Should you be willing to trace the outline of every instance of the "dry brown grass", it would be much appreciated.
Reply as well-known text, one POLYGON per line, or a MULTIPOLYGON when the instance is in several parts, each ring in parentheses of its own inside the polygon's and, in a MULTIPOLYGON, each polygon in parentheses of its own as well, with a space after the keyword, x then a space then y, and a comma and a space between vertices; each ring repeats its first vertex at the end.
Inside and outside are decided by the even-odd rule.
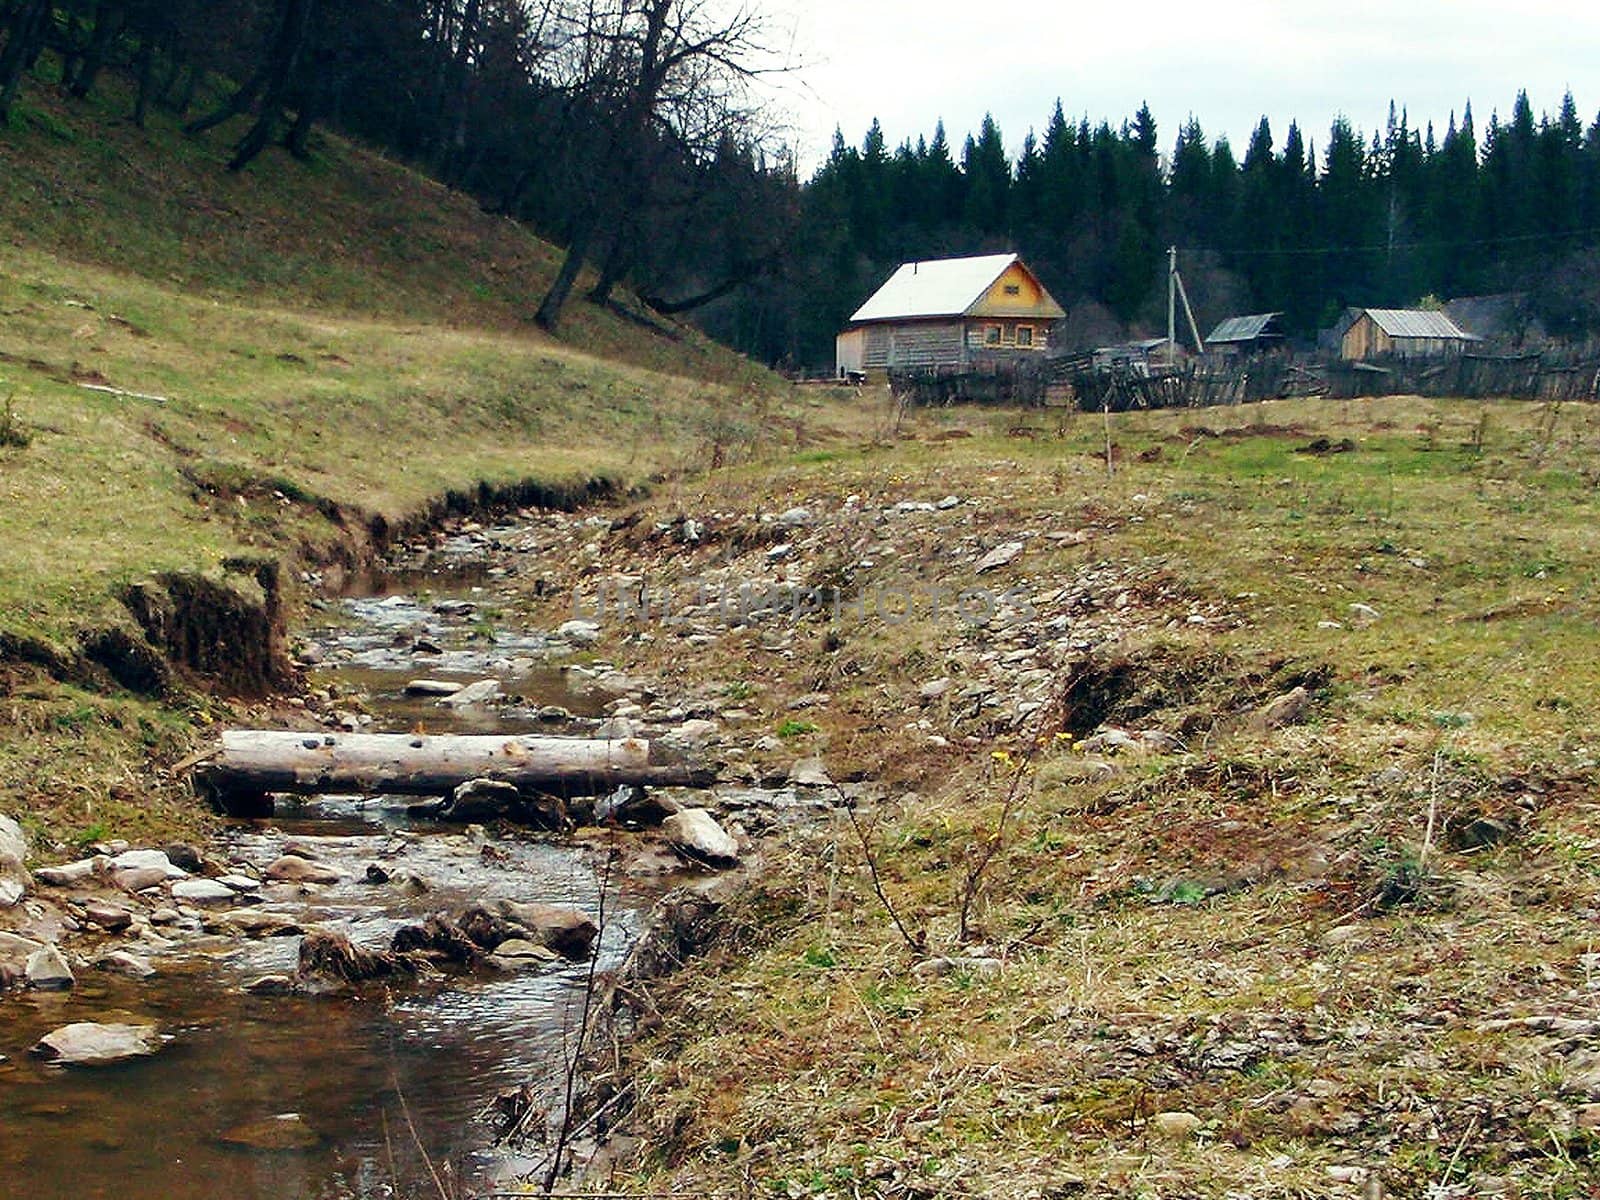
POLYGON ((1013 414, 922 414, 908 443, 716 476, 640 513, 634 532, 686 512, 713 527, 703 550, 627 536, 597 541, 598 570, 676 576, 768 573, 758 515, 808 503, 820 518, 794 535, 796 575, 870 558, 891 581, 967 580, 976 554, 1026 530, 1037 534, 1000 583, 1025 587, 1040 611, 1032 632, 964 629, 954 620, 806 622, 732 631, 692 647, 666 630, 637 629, 605 649, 686 697, 722 697, 755 714, 738 738, 807 725, 753 760, 768 770, 813 749, 835 770, 889 786, 868 841, 889 903, 930 950, 912 954, 876 895, 863 845, 842 821, 785 847, 732 923, 747 932, 656 998, 666 1015, 636 1046, 644 1162, 619 1188, 719 1196, 1283 1196, 1591 1195, 1600 1043, 1600 803, 1595 800, 1593 620, 1596 414, 1567 410, 1552 447, 1534 407, 1399 402, 1331 406, 1309 403, 1203 414, 1218 436, 1195 432, 1192 413, 1121 419, 1122 467, 1107 480, 1092 428, 1015 440, 1013 414), (1173 752, 1086 754, 1058 698, 1073 686, 1098 720, 1181 737, 1173 752), (1293 724, 1263 729, 1251 713, 1299 682, 1313 703, 1293 724), (1026 665, 1044 665, 1059 703, 1015 720, 1026 665), (967 945, 956 940, 969 864, 991 849, 967 945), (952 493, 974 502, 946 514, 883 515, 885 506, 952 493), (1020 762, 1027 785, 997 842, 1005 793, 1020 762), (1317 435, 1357 443, 1346 456, 1295 452, 1317 435), (1504 1023, 1529 1014, 1566 1017, 1565 1032, 1504 1023), (999 690, 995 709, 959 699, 977 683, 999 690), (944 674, 957 689, 927 702, 919 686, 944 674), (1163 1134, 1173 1111, 1194 1116, 1193 1134, 1163 1134), (831 697, 798 711, 789 705, 820 689, 831 697), (938 437, 953 422, 978 436, 938 437), (1040 657, 1007 665, 1018 646, 1040 657))

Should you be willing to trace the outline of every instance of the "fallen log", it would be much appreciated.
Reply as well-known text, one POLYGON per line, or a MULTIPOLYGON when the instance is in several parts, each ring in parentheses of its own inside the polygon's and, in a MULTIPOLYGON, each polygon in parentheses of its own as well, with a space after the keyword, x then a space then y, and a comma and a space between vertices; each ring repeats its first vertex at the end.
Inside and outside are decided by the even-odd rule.
POLYGON ((261 811, 263 799, 275 793, 342 794, 448 795, 463 783, 484 778, 563 797, 607 794, 620 786, 710 786, 715 773, 683 762, 665 761, 648 740, 632 738, 610 740, 562 737, 387 734, 336 734, 241 730, 225 732, 214 755, 195 766, 195 785, 226 813, 261 811))

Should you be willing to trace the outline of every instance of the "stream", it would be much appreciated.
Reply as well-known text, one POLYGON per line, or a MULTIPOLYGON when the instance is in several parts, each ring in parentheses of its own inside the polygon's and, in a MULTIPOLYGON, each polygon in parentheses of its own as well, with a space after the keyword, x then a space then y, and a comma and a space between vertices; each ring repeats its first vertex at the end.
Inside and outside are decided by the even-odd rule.
MULTIPOLYGON (((162 924, 116 944, 148 958, 157 973, 142 981, 86 967, 70 992, 23 991, 0 996, 0 1196, 24 1200, 182 1200, 437 1196, 433 1171, 466 1193, 537 1170, 542 1152, 496 1147, 492 1122, 479 1117, 499 1093, 525 1085, 552 1093, 577 1022, 588 967, 580 963, 539 964, 527 970, 453 975, 395 989, 322 996, 249 994, 247 981, 295 970, 299 937, 207 932, 209 911, 162 924), (159 1023, 171 1043, 156 1057, 92 1070, 64 1070, 37 1062, 27 1051, 44 1033, 74 1021, 113 1022, 127 1013, 159 1023), (293 1113, 291 1146, 269 1149, 276 1118, 293 1113)), ((375 591, 325 603, 302 635, 321 657, 311 685, 364 698, 351 723, 373 731, 406 730, 424 723, 431 732, 589 732, 610 698, 570 687, 566 647, 541 635, 496 629, 479 614, 487 580, 460 546, 446 546, 431 570, 378 580, 375 591), (453 709, 404 691, 418 677, 460 683, 495 678, 514 704, 453 709)), ((602 888, 593 846, 413 820, 404 799, 323 798, 280 802, 271 821, 231 822, 206 856, 258 875, 292 843, 339 873, 341 882, 320 889, 268 884, 248 911, 345 932, 357 945, 383 949, 400 925, 500 898, 570 905, 596 916, 602 888)), ((600 967, 619 964, 654 897, 674 881, 667 874, 607 897, 600 967)))

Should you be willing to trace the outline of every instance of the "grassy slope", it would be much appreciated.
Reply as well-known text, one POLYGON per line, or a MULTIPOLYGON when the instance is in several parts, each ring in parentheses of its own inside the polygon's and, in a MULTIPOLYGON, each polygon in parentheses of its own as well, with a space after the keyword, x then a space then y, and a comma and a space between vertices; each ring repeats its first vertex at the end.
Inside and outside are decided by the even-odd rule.
MULTIPOLYGON (((575 301, 559 341, 534 332, 524 319, 559 262, 556 249, 410 171, 328 136, 308 167, 272 151, 242 177, 224 173, 227 131, 190 141, 161 113, 143 133, 121 118, 127 99, 113 87, 94 105, 75 105, 43 86, 30 88, 0 139, 0 399, 32 444, 0 449, 0 632, 68 645, 81 627, 117 619, 114 587, 156 569, 206 570, 240 550, 316 548, 338 533, 314 508, 272 495, 327 499, 361 513, 404 518, 447 490, 533 478, 556 483, 605 475, 626 483, 696 463, 717 448, 800 435, 808 420, 767 374, 688 331, 575 301), (247 493, 220 502, 192 486, 197 479, 247 493), (86 390, 84 383, 108 385, 152 399, 86 390)), ((80 825, 133 830, 152 826, 144 800, 131 807, 147 751, 173 758, 185 724, 167 712, 80 694, 23 673, 9 679, 23 700, 0 714, 0 807, 34 811, 55 834, 80 825)), ((165 807, 153 826, 169 824, 182 807, 165 807)))
MULTIPOLYGON (((731 634, 687 657, 669 636, 622 647, 624 662, 665 675, 674 694, 730 696, 756 716, 740 734, 779 733, 771 766, 814 749, 831 765, 921 793, 881 814, 871 840, 893 903, 930 949, 910 955, 873 892, 862 849, 845 823, 785 852, 740 916, 748 938, 656 997, 669 1016, 638 1048, 647 1167, 628 1190, 728 1196, 1362 1195, 1347 1167, 1376 1170, 1392 1194, 1587 1196, 1600 1143, 1595 1041, 1489 1024, 1533 1014, 1599 1017, 1600 818, 1595 732, 1600 416, 1592 409, 1394 400, 1116 417, 1119 472, 1107 479, 1099 418, 1032 422, 1039 437, 1007 437, 1016 415, 929 414, 915 441, 867 453, 821 452, 774 472, 733 471, 675 496, 660 515, 812 506, 826 535, 797 537, 796 575, 866 554, 881 582, 1026 587, 1041 615, 1008 634, 926 617, 893 627, 871 619, 797 627, 788 658, 771 628, 731 634), (1182 734, 1185 752, 1105 758, 1060 737, 1061 709, 1016 724, 1017 672, 1044 664, 1060 685, 1080 675, 1078 640, 1133 657, 1139 694, 1109 719, 1182 734), (957 904, 971 855, 993 842, 1009 782, 1022 762, 1019 795, 979 892, 972 945, 955 944, 957 904), (1247 714, 1305 669, 1320 670, 1310 714, 1280 729, 1253 728, 1247 714), (874 509, 949 493, 976 503, 945 514, 852 517, 848 494, 874 509), (1018 562, 979 581, 970 566, 981 551, 1032 531, 1018 562), (919 957, 999 955, 1002 971, 916 969, 919 957), (1193 1114, 1199 1135, 1166 1140, 1151 1119, 1162 1111, 1193 1114), (1498 820, 1505 842, 1474 846, 1474 820, 1498 820), (998 688, 993 710, 957 698, 972 684, 998 688), (1315 437, 1353 440, 1350 453, 1302 453, 1315 437), (949 673, 957 691, 921 701, 920 684, 949 673), (821 688, 832 702, 795 711, 790 702, 821 688), (1078 530, 1088 544, 1051 544, 1042 534, 1078 530), (952 421, 977 435, 955 441, 933 436, 952 421), (1367 625, 1349 607, 1360 602, 1382 614, 1367 625)), ((668 580, 708 565, 609 546, 598 566, 668 580)), ((734 577, 766 574, 759 545, 732 565, 734 577)))

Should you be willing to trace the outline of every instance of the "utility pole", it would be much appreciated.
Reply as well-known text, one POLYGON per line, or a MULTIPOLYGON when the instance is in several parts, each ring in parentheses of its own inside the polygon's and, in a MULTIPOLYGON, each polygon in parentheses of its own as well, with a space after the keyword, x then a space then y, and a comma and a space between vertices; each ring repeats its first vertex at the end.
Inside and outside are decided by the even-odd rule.
POLYGON ((1177 261, 1177 250, 1176 245, 1169 247, 1169 278, 1167 316, 1167 363, 1169 370, 1174 370, 1176 365, 1176 313, 1178 278, 1177 261))
POLYGON ((1173 245, 1169 250, 1168 342, 1167 359, 1169 370, 1175 370, 1176 358, 1177 302, 1181 299, 1189 328, 1196 346, 1197 353, 1203 355, 1205 351, 1204 341, 1199 331, 1187 293, 1177 266, 1177 248, 1173 245))

